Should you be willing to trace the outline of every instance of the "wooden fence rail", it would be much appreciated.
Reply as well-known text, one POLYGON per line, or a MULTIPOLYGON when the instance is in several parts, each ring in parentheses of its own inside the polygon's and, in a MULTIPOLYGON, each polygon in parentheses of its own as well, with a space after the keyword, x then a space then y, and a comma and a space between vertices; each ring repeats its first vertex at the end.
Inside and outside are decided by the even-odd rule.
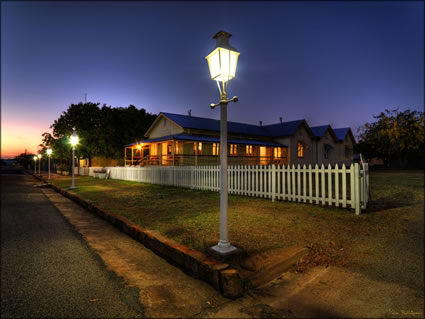
MULTIPOLYGON (((358 216, 362 209, 366 209, 369 198, 369 175, 368 164, 360 165, 356 163, 348 167, 344 165, 340 166, 304 166, 250 165, 240 165, 236 166, 228 165, 228 193, 233 194, 257 197, 269 198, 273 201, 281 200, 349 208, 354 209, 358 216)), ((220 191, 220 166, 216 165, 212 166, 159 166, 137 167, 107 167, 110 171, 110 178, 155 184, 175 186, 201 190, 220 191)), ((89 175, 93 177, 95 168, 89 168, 89 175)))

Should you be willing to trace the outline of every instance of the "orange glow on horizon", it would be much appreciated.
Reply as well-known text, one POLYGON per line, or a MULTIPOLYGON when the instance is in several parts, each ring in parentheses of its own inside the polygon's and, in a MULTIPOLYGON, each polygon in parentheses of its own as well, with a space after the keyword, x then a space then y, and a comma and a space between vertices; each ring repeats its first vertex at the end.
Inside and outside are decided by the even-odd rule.
POLYGON ((38 145, 42 143, 42 133, 47 132, 51 132, 51 128, 45 129, 34 125, 30 125, 26 123, 16 122, 9 122, 2 121, 1 134, 1 158, 13 158, 26 151, 27 149, 27 153, 37 153, 38 145))

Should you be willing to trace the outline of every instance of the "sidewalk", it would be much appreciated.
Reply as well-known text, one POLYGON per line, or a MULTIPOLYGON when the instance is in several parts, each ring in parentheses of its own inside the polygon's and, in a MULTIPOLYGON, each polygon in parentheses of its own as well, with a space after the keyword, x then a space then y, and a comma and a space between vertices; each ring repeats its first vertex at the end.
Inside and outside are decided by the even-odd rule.
POLYGON ((395 283, 374 279, 364 273, 350 271, 346 268, 330 267, 317 267, 304 274, 284 273, 276 280, 259 289, 251 290, 242 298, 232 301, 223 297, 209 285, 193 278, 167 263, 142 245, 69 200, 47 188, 42 191, 81 234, 88 243, 99 255, 107 267, 121 276, 131 285, 137 286, 140 290, 140 301, 145 308, 147 317, 230 317, 235 318, 268 317, 280 318, 293 317, 299 318, 308 317, 349 317, 374 318, 378 317, 423 318, 424 301, 423 292, 395 283))

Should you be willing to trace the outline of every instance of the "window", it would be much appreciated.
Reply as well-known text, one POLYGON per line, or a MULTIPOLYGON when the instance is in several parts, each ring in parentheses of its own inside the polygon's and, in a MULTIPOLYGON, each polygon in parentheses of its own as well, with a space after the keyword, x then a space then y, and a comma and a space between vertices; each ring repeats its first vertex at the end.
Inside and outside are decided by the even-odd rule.
POLYGON ((324 158, 327 159, 329 158, 329 155, 330 151, 334 148, 329 144, 324 144, 324 158))
POLYGON ((202 155, 202 142, 194 142, 193 146, 194 154, 201 155, 202 155))
POLYGON ((237 145, 235 144, 230 144, 230 155, 232 156, 236 156, 237 154, 237 145))
POLYGON ((303 158, 304 156, 304 143, 302 142, 298 142, 297 151, 298 158, 303 158))
POLYGON ((275 147, 274 150, 274 156, 275 158, 279 158, 282 157, 282 151, 280 147, 275 147))
POLYGON ((252 145, 246 145, 246 156, 252 156, 253 154, 253 149, 252 145))
POLYGON ((163 119, 163 127, 167 126, 166 125, 166 119, 163 119))
POLYGON ((172 144, 167 144, 167 155, 171 155, 172 153, 172 144))
POLYGON ((220 144, 218 143, 213 143, 212 155, 214 156, 218 156, 220 153, 220 144))
POLYGON ((350 148, 346 146, 345 149, 345 155, 346 159, 350 159, 351 157, 352 152, 350 148))
POLYGON ((179 152, 179 143, 177 140, 175 143, 175 154, 178 154, 179 152))

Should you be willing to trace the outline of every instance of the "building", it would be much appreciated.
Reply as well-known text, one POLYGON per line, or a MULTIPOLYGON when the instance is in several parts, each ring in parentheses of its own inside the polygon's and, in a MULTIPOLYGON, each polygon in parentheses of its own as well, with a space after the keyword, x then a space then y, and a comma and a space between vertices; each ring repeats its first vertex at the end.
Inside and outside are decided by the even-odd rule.
MULTIPOLYGON (((268 125, 256 125, 233 122, 228 121, 228 165, 265 165, 274 164, 278 165, 307 164, 348 164, 352 162, 352 147, 355 141, 350 128, 338 129, 338 135, 329 125, 311 128, 304 119, 268 125), (348 147, 351 151, 350 156, 342 156, 341 149, 346 150, 348 147)), ((218 165, 220 156, 220 121, 211 119, 185 115, 161 112, 157 118, 145 134, 146 139, 125 146, 125 166, 164 165, 218 165)))

